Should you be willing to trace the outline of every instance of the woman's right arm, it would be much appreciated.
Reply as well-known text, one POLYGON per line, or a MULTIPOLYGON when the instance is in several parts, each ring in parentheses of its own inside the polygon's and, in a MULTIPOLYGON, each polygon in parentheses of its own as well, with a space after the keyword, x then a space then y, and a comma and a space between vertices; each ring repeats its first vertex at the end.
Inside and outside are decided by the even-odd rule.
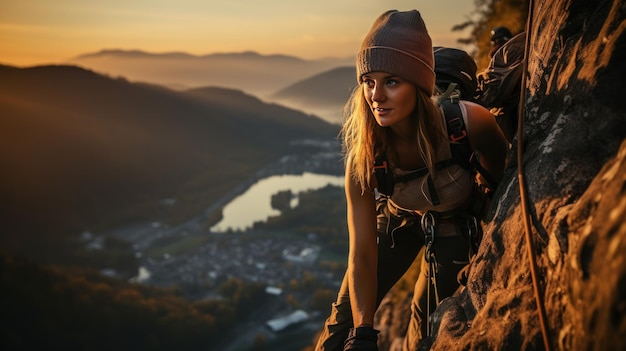
POLYGON ((346 170, 345 183, 345 188, 347 204, 347 219, 350 241, 347 273, 354 326, 373 326, 377 293, 377 263, 378 257, 375 200, 373 191, 362 192, 361 187, 351 176, 349 165, 346 170))

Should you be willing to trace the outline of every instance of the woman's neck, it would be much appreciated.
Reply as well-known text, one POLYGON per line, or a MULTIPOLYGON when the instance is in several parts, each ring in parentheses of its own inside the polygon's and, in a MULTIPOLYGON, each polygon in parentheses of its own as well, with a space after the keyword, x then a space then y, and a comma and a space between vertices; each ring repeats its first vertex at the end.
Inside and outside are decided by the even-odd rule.
POLYGON ((424 167, 425 164, 419 150, 419 145, 416 134, 411 136, 405 136, 401 137, 397 136, 393 138, 392 148, 395 153, 394 161, 395 161, 397 167, 404 170, 412 170, 424 167))
POLYGON ((417 125, 411 120, 407 119, 406 121, 399 122, 391 126, 390 125, 391 136, 392 140, 413 140, 417 138, 417 125))

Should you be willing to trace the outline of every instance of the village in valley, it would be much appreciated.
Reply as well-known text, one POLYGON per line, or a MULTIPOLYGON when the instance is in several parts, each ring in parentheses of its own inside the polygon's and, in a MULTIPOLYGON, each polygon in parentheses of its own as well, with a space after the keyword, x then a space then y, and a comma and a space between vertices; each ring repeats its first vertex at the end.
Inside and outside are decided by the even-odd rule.
MULTIPOLYGON (((263 284, 266 292, 275 301, 273 309, 267 308, 264 314, 257 322, 261 332, 278 333, 294 325, 309 321, 318 328, 320 311, 310 304, 313 296, 319 289, 336 295, 345 267, 343 262, 333 264, 333 269, 319 261, 324 251, 323 240, 314 232, 303 234, 278 233, 268 230, 250 228, 246 230, 214 232, 207 228, 207 220, 213 208, 181 224, 173 226, 157 222, 142 223, 117 229, 107 234, 128 241, 139 264, 137 275, 129 280, 134 283, 177 289, 181 295, 190 301, 198 301, 221 298, 216 289, 222 283, 230 279, 237 279, 247 282, 263 284)), ((336 144, 315 145, 323 152, 285 157, 257 173, 257 180, 273 174, 324 171, 339 172, 341 164, 337 160, 336 144)), ((90 251, 104 249, 104 236, 84 231, 79 238, 90 251)), ((103 274, 115 276, 116 272, 104 269, 103 274)), ((226 199, 215 205, 223 206, 226 199)), ((329 301, 324 307, 329 308, 329 301)))

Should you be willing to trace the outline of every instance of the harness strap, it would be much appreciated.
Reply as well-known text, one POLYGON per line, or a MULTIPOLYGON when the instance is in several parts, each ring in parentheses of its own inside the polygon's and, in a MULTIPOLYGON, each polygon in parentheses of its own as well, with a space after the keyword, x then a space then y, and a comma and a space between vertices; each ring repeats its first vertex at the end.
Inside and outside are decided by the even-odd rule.
POLYGON ((385 195, 381 194, 376 203, 377 219, 380 228, 390 235, 392 240, 392 248, 396 246, 394 237, 396 230, 406 227, 410 227, 419 223, 422 227, 423 232, 425 233, 424 226, 425 216, 427 215, 429 222, 435 227, 441 224, 455 225, 457 233, 470 242, 470 248, 469 256, 471 257, 476 251, 482 238, 482 230, 478 218, 463 209, 458 209, 444 212, 430 211, 426 212, 407 209, 399 207, 385 195))
MULTIPOLYGON (((424 167, 411 172, 404 175, 395 176, 393 177, 394 183, 400 183, 407 182, 411 180, 419 178, 425 175, 429 172, 428 168, 424 167)), ((451 159, 438 162, 434 165, 436 170, 441 170, 456 163, 451 159)), ((385 167, 387 166, 385 163, 385 167)))
MULTIPOLYGON (((436 189, 429 172, 428 168, 424 167, 403 175, 394 175, 388 162, 381 156, 374 166, 374 170, 378 184, 378 191, 388 196, 393 195, 394 185, 397 183, 403 183, 428 175, 427 179, 429 192, 431 196, 431 200, 434 206, 440 204, 439 198, 436 189)), ((435 164, 435 169, 439 171, 456 163, 453 159, 448 159, 446 160, 440 161, 435 164)))
POLYGON ((440 201, 439 196, 434 183, 430 174, 429 174, 427 178, 427 183, 431 200, 433 206, 436 206, 440 204, 440 201))

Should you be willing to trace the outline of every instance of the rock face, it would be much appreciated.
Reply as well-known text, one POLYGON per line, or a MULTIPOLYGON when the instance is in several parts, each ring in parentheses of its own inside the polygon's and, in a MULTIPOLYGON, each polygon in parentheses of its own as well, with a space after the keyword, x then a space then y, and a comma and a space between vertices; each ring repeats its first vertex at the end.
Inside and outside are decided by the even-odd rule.
MULTIPOLYGON (((439 350, 541 350, 546 348, 531 273, 531 266, 524 225, 528 219, 537 270, 540 303, 544 308, 547 346, 553 350, 625 350, 626 344, 622 339, 626 332, 626 144, 626 104, 622 95, 626 88, 626 5, 624 0, 554 0, 534 2, 529 36, 528 75, 523 129, 522 170, 518 168, 518 145, 515 137, 508 170, 497 192, 482 244, 471 266, 467 287, 459 294, 443 301, 435 312, 436 336, 424 349, 439 350), (524 216, 519 182, 521 172, 523 181, 528 218, 524 216)), ((395 305, 394 312, 384 308, 378 322, 407 319, 406 310, 410 300, 384 303, 395 305)), ((386 350, 398 350, 396 340, 404 334, 402 328, 388 325, 380 336, 386 350)))

